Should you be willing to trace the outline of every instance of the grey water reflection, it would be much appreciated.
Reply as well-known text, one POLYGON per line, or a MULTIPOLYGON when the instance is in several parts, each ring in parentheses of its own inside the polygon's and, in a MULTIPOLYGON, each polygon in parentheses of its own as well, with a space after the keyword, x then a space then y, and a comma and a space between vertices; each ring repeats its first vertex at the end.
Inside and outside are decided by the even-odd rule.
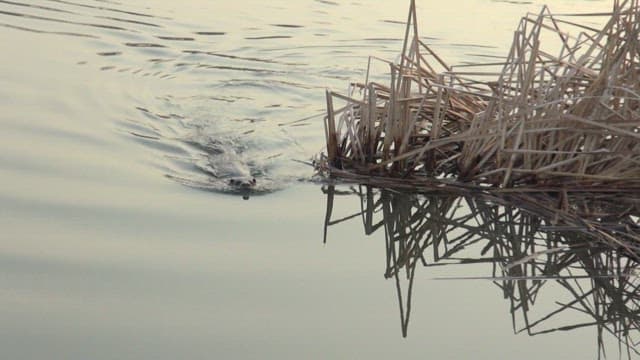
MULTIPOLYGON (((514 333, 534 336, 573 330, 586 327, 593 328, 599 359, 607 356, 606 337, 612 337, 618 345, 621 357, 630 358, 640 353, 637 349, 640 321, 640 258, 636 249, 604 243, 589 227, 567 227, 557 219, 541 216, 535 212, 536 205, 503 198, 436 193, 420 195, 362 186, 345 191, 337 190, 333 185, 322 188, 327 197, 324 241, 328 242, 330 226, 360 218, 366 235, 382 231, 386 240, 385 278, 394 281, 398 300, 402 336, 407 337, 412 306, 428 306, 428 299, 412 299, 413 283, 426 276, 416 276, 417 268, 428 273, 433 267, 486 264, 486 273, 470 272, 471 276, 430 278, 436 280, 491 281, 499 290, 499 295, 506 299, 514 333), (341 195, 358 196, 361 211, 338 219, 333 219, 334 201, 341 195)), ((619 233, 638 234, 640 209, 635 198, 620 199, 610 196, 601 198, 594 205, 600 212, 592 215, 603 222, 614 237, 619 233)))

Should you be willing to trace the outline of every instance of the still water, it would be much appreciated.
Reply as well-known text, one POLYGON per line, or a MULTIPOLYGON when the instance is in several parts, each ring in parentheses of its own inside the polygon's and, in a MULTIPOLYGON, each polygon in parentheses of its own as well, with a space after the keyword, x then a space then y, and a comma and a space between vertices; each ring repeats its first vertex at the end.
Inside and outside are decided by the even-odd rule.
MULTIPOLYGON (((495 258, 486 259, 486 244, 455 241, 460 225, 449 226, 454 251, 444 251, 442 266, 405 265, 390 243, 390 227, 364 227, 359 215, 341 222, 333 220, 361 213, 365 197, 356 189, 342 188, 336 195, 325 240, 326 204, 336 192, 312 182, 312 169, 304 163, 324 147, 322 120, 325 88, 344 90, 350 81, 362 81, 369 55, 393 60, 401 49, 407 3, 374 0, 222 1, 1 0, 0 5, 0 319, 0 355, 7 359, 198 359, 297 358, 596 359, 604 348, 609 359, 619 357, 615 326, 593 324, 603 318, 579 292, 591 293, 591 279, 574 280, 571 276, 591 274, 584 262, 552 273, 570 280, 540 278, 515 283, 536 301, 513 291, 513 279, 480 279, 497 275, 495 258), (227 182, 233 176, 256 177, 257 185, 247 202, 227 182), (571 310, 551 317, 565 303, 571 310)), ((539 1, 418 1, 421 34, 450 64, 504 55, 519 17, 544 5, 539 1)), ((434 215, 417 211, 429 201, 446 215, 450 209, 469 209, 469 203, 408 198, 373 192, 381 201, 373 214, 384 221, 402 214, 434 215)), ((556 12, 599 12, 609 10, 610 1, 551 0, 546 3, 556 12)), ((463 226, 484 241, 503 232, 478 224, 463 226)), ((426 263, 435 263, 437 245, 431 246, 426 263)))

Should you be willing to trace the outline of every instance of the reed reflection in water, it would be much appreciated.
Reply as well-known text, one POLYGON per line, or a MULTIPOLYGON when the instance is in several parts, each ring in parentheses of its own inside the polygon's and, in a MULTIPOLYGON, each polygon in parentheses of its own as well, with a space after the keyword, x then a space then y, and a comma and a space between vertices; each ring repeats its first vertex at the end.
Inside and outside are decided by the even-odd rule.
MULTIPOLYGON (((567 225, 555 217, 541 216, 534 203, 513 202, 507 197, 502 198, 438 193, 419 195, 363 186, 346 191, 327 186, 322 189, 327 197, 324 242, 330 226, 358 218, 362 219, 365 235, 384 230, 386 242, 385 278, 394 280, 399 305, 402 336, 407 337, 412 305, 412 294, 417 268, 485 263, 489 272, 486 276, 436 278, 434 280, 489 280, 499 287, 503 296, 508 302, 514 332, 538 335, 590 327, 595 328, 598 358, 606 357, 605 337, 612 336, 619 345, 618 351, 627 358, 640 353, 635 347, 639 341, 640 309, 640 286, 638 253, 626 246, 615 246, 604 241, 586 219, 584 227, 567 225), (339 219, 332 218, 336 196, 359 196, 361 211, 339 219), (560 286, 566 296, 560 299, 557 295, 545 296, 545 288, 560 286)), ((612 197, 602 197, 590 202, 593 217, 610 236, 637 234, 639 209, 633 196, 623 200, 612 197)), ((579 203, 582 194, 570 199, 571 203, 579 203)))

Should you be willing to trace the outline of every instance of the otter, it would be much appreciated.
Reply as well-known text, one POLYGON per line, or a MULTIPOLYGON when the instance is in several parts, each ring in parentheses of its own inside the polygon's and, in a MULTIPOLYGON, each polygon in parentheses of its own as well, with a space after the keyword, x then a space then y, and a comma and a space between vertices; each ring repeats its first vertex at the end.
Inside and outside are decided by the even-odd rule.
POLYGON ((244 178, 232 178, 228 181, 228 185, 242 193, 242 198, 247 201, 249 198, 250 189, 255 186, 257 182, 255 178, 248 179, 244 178))
POLYGON ((228 184, 231 186, 241 189, 248 189, 255 186, 257 182, 255 178, 248 179, 238 178, 233 178, 229 180, 228 184))
POLYGON ((195 145, 201 152, 202 158, 195 161, 194 165, 207 176, 199 179, 180 178, 180 182, 189 186, 224 193, 240 195, 247 201, 251 195, 263 194, 277 190, 282 186, 284 182, 277 182, 267 174, 267 167, 260 157, 252 152, 247 152, 247 146, 240 141, 232 141, 233 139, 224 138, 216 140, 210 140, 205 144, 194 141, 190 145, 195 145))

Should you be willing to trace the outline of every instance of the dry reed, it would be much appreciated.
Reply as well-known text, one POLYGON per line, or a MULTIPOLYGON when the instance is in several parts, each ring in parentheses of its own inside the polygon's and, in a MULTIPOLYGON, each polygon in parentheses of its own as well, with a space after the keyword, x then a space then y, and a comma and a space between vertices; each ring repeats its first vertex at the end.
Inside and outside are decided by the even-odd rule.
MULTIPOLYGON (((460 72, 446 64, 418 35, 415 0, 411 0, 400 63, 385 62, 391 72, 387 85, 372 81, 368 70, 366 82, 351 84, 348 93, 344 95, 327 90, 327 114, 325 121, 327 152, 316 162, 318 171, 329 176, 381 186, 402 187, 416 189, 461 189, 492 192, 513 189, 525 191, 640 191, 640 0, 615 1, 612 11, 606 15, 609 19, 600 30, 554 16, 546 7, 538 14, 524 16, 514 34, 512 45, 505 62, 484 65, 502 67, 495 81, 480 80, 493 72, 460 72), (571 35, 566 28, 577 33, 571 35)), ((369 63, 382 59, 370 58, 369 63)))

